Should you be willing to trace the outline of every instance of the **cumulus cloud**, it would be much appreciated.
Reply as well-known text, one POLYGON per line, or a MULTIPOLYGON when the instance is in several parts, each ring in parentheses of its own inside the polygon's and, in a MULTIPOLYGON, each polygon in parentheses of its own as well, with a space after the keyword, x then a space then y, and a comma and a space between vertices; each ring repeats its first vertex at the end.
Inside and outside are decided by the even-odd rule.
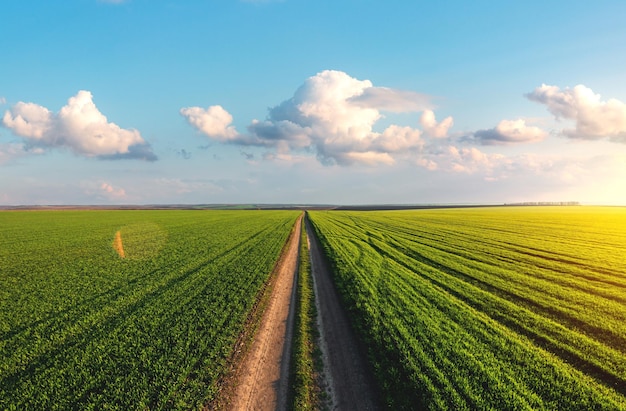
POLYGON ((200 107, 189 107, 180 109, 180 114, 186 119, 188 123, 201 132, 213 139, 223 142, 235 139, 239 134, 234 127, 230 125, 233 120, 233 116, 220 105, 215 105, 204 109, 200 107))
POLYGON ((453 117, 448 117, 438 123, 435 116, 434 112, 428 109, 424 111, 420 119, 420 123, 424 129, 425 133, 431 137, 438 138, 444 138, 448 136, 448 131, 453 124, 453 117))
POLYGON ((508 145, 522 143, 527 143, 540 141, 546 138, 548 134, 545 130, 535 126, 529 126, 524 119, 519 119, 515 120, 502 120, 495 128, 476 131, 470 139, 484 145, 508 145))
POLYGON ((192 126, 214 140, 248 146, 258 146, 285 155, 294 150, 303 150, 313 152, 323 164, 355 165, 393 164, 398 158, 420 150, 425 146, 421 130, 408 126, 390 125, 381 132, 375 131, 374 126, 383 116, 380 111, 403 112, 429 111, 422 123, 429 136, 444 137, 452 124, 452 117, 437 124, 433 113, 429 110, 429 97, 417 93, 374 86, 369 80, 358 80, 341 71, 326 70, 308 78, 295 92, 291 98, 270 109, 267 117, 264 121, 254 120, 247 128, 247 133, 241 135, 231 126, 232 116, 218 106, 213 106, 206 110, 196 107, 182 109, 181 113, 192 126))
POLYGON ((548 110, 558 119, 574 120, 575 128, 563 129, 562 133, 566 136, 572 138, 596 140, 606 138, 626 144, 626 104, 616 99, 602 100, 600 95, 595 93, 589 88, 583 85, 577 85, 573 89, 567 88, 563 90, 556 86, 544 84, 525 96, 531 100, 546 105, 548 110))
POLYGON ((93 102, 91 93, 87 91, 80 91, 57 113, 53 113, 45 107, 32 103, 19 102, 4 114, 3 121, 4 126, 10 129, 16 135, 24 138, 26 147, 39 148, 68 148, 78 155, 108 159, 115 159, 128 158, 155 161, 156 157, 150 147, 137 130, 120 128, 117 124, 110 122, 97 108, 93 102))

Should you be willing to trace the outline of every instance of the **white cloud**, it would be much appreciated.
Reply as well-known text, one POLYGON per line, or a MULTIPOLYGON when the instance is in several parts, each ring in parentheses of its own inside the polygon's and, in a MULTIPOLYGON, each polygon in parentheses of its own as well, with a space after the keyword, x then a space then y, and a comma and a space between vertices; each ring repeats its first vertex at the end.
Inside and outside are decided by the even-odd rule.
POLYGON ((395 125, 391 125, 380 134, 377 133, 373 135, 371 142, 371 147, 382 153, 397 153, 413 149, 421 149, 424 144, 421 131, 407 126, 404 127, 395 125))
POLYGON ((589 88, 583 85, 577 85, 572 89, 566 88, 562 91, 559 87, 543 84, 532 92, 526 95, 530 100, 545 104, 550 112, 558 119, 566 119, 575 121, 575 128, 561 130, 564 135, 572 138, 589 139, 594 140, 608 138, 614 141, 626 143, 626 104, 616 99, 611 99, 602 102, 600 94, 596 94, 589 88))
POLYGON ((425 168, 431 171, 437 170, 454 173, 471 174, 482 174, 486 180, 491 181, 507 177, 507 169, 513 164, 513 160, 501 154, 493 153, 485 153, 473 147, 469 148, 461 148, 450 145, 439 148, 431 148, 431 150, 424 153, 417 159, 416 164, 425 168))
POLYGON ((426 134, 432 137, 437 138, 442 138, 447 137, 448 131, 453 124, 453 117, 448 117, 438 123, 436 120, 434 112, 431 110, 424 110, 420 119, 420 123, 422 126, 426 134))
POLYGON ((3 121, 4 126, 11 129, 13 133, 24 138, 27 147, 44 148, 67 148, 79 155, 108 159, 131 158, 153 161, 156 157, 148 145, 137 130, 120 128, 117 124, 108 121, 106 117, 99 111, 93 102, 91 93, 87 91, 80 91, 74 96, 69 99, 67 104, 56 114, 44 107, 33 103, 19 102, 4 114, 3 121))
POLYGON ((223 142, 234 139, 238 136, 238 132, 231 124, 233 120, 232 115, 221 106, 215 105, 204 109, 200 107, 189 107, 180 109, 180 114, 185 117, 189 124, 201 132, 213 139, 223 142))
POLYGON ((489 184, 503 183, 499 187, 508 191, 508 201, 526 201, 532 199, 551 201, 560 201, 569 200, 623 203, 626 198, 617 188, 622 185, 626 174, 625 162, 626 156, 618 154, 581 155, 571 154, 545 154, 529 153, 511 156, 495 153, 486 153, 476 148, 463 148, 450 145, 425 153, 414 163, 430 171, 439 171, 433 177, 447 174, 459 179, 468 178, 475 182, 479 179, 489 184), (577 193, 568 197, 561 194, 567 192, 577 193), (515 195, 515 189, 519 189, 520 196, 515 195), (589 193, 597 192, 596 198, 589 193))
POLYGON ((546 131, 538 127, 527 125, 525 119, 519 119, 515 120, 501 120, 495 128, 476 131, 473 135, 471 139, 485 145, 508 145, 512 144, 536 142, 544 139, 549 135, 546 131))
MULTIPOLYGON (((375 124, 383 117, 380 111, 409 112, 426 110, 429 106, 429 97, 417 93, 374 86, 369 80, 358 80, 343 72, 327 70, 309 78, 299 87, 291 98, 270 109, 267 119, 262 121, 255 120, 248 126, 246 134, 239 134, 231 125, 232 117, 218 105, 205 110, 195 107, 182 109, 181 114, 185 116, 191 125, 211 138, 218 141, 250 146, 264 147, 284 155, 294 150, 307 150, 315 153, 322 164, 337 164, 341 165, 362 164, 369 165, 393 163, 396 159, 421 150, 424 145, 421 130, 407 126, 391 125, 381 132, 374 131, 375 124)), ((453 121, 450 117, 440 123, 436 123, 433 112, 428 113, 423 122, 429 134, 439 138, 445 136, 453 121)))
POLYGON ((46 108, 33 103, 18 102, 10 111, 6 111, 3 118, 3 122, 4 126, 11 129, 16 135, 32 139, 41 140, 44 138, 44 134, 48 133, 53 124, 53 114, 46 108))
POLYGON ((344 164, 361 163, 359 164, 372 165, 385 164, 389 165, 394 163, 395 161, 389 153, 383 152, 368 151, 364 152, 350 152, 342 153, 341 162, 344 164))
POLYGON ((0 105, 2 105, 6 104, 6 98, 2 96, 0 96, 0 105))
POLYGON ((102 182, 99 188, 101 194, 105 197, 110 200, 118 200, 123 199, 127 197, 126 192, 123 188, 115 187, 108 183, 102 182))

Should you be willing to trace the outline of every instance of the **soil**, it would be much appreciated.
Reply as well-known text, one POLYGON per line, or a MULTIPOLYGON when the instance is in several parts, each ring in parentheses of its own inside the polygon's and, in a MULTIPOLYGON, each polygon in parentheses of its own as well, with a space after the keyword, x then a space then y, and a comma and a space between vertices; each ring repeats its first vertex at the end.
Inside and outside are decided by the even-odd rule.
POLYGON ((277 272, 271 295, 253 342, 241 365, 231 403, 226 409, 239 410, 287 410, 289 366, 292 344, 295 290, 294 284, 297 274, 299 254, 299 246, 302 217, 297 220, 294 232, 290 238, 290 244, 288 250, 283 256, 277 272))
POLYGON ((349 322, 347 314, 340 302, 339 296, 332 280, 331 272, 320 245, 308 220, 306 220, 307 231, 318 314, 318 325, 320 329, 320 347, 324 364, 324 374, 330 398, 329 409, 338 410, 373 410, 380 409, 376 386, 358 342, 349 322))
POLYGON ((356 410, 363 411, 380 409, 378 392, 357 339, 352 329, 331 277, 331 271, 312 228, 306 218, 300 217, 297 222, 286 253, 281 257, 268 302, 250 348, 237 368, 236 375, 228 384, 231 394, 225 408, 231 410, 288 410, 289 370, 293 331, 300 234, 302 223, 307 224, 307 234, 315 291, 316 306, 318 313, 319 343, 324 367, 321 384, 327 395, 324 407, 333 410, 356 410))

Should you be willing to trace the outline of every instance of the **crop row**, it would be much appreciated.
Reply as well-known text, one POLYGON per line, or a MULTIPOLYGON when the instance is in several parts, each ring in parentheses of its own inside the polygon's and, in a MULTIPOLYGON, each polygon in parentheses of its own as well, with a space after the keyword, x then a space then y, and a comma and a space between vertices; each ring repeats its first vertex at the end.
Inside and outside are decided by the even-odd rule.
POLYGON ((584 208, 518 209, 505 209, 384 212, 310 212, 311 219, 333 268, 338 289, 364 342, 390 408, 467 409, 622 409, 626 406, 626 263, 623 259, 626 249, 626 214, 625 210, 584 208))
POLYGON ((316 350, 316 340, 318 336, 316 327, 317 313, 315 303, 314 286, 312 274, 305 222, 303 220, 301 230, 298 272, 296 285, 296 292, 293 348, 291 361, 291 389, 289 409, 303 411, 321 409, 321 389, 317 381, 319 368, 321 368, 319 354, 316 350))
POLYGON ((197 408, 214 397, 218 388, 217 383, 259 291, 268 278, 297 216, 298 212, 214 211, 149 211, 15 212, 0 213, 0 409, 182 409, 197 408), (124 259, 112 247, 117 234, 122 238, 124 259))

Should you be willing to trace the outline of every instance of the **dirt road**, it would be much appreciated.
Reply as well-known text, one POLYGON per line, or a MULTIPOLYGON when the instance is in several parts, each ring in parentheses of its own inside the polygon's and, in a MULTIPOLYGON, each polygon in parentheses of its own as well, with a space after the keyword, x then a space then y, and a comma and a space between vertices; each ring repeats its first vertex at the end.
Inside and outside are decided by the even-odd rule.
POLYGON ((379 409, 375 386, 348 320, 348 316, 340 303, 339 297, 332 281, 330 270, 322 253, 320 245, 308 220, 299 217, 287 250, 279 263, 270 299, 251 347, 240 367, 231 403, 227 408, 233 410, 286 410, 288 405, 289 364, 291 352, 295 303, 295 281, 297 277, 301 223, 306 220, 311 263, 314 281, 320 336, 320 346, 323 358, 325 383, 330 395, 329 408, 335 410, 357 410, 362 411, 379 409))
POLYGON ((341 410, 375 410, 380 408, 377 402, 376 389, 370 373, 366 366, 365 360, 359 351, 357 341, 349 323, 347 314, 340 303, 339 296, 332 281, 331 272, 321 251, 321 247, 307 218, 306 225, 309 244, 318 313, 318 324, 321 336, 321 348, 326 369, 324 373, 331 391, 332 409, 341 410))
POLYGON ((294 233, 291 237, 289 247, 278 266, 278 270, 270 299, 251 347, 242 365, 240 374, 231 404, 228 408, 234 410, 285 410, 287 406, 289 363, 292 341, 295 291, 294 284, 298 266, 300 235, 302 216, 297 220, 294 233))

